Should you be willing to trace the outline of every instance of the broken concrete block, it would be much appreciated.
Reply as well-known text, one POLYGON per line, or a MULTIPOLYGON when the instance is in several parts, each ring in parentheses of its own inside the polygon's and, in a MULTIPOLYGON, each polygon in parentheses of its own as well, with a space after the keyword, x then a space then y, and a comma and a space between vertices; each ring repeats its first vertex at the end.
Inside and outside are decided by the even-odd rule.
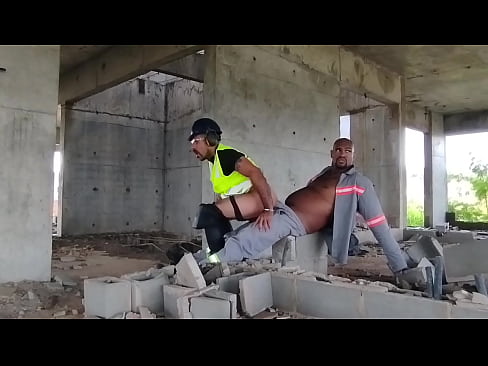
POLYGON ((170 277, 175 275, 176 271, 176 266, 172 265, 167 265, 169 266, 162 267, 161 269, 166 275, 170 277))
POLYGON ((269 307, 273 306, 271 279, 271 274, 268 272, 253 276, 252 276, 239 280, 240 294, 240 299, 243 311, 250 316, 253 316, 263 311, 269 307))
POLYGON ((230 319, 232 316, 231 311, 232 305, 230 301, 216 298, 204 297, 191 297, 190 300, 190 312, 193 318, 211 318, 230 319))
POLYGON ((405 228, 403 231, 403 240, 405 241, 409 241, 413 239, 414 235, 424 236, 435 237, 437 232, 433 229, 419 229, 405 228))
POLYGON ((109 318, 118 313, 131 311, 131 285, 130 281, 113 277, 102 277, 100 278, 90 279, 84 280, 84 298, 85 314, 99 316, 105 318, 109 318))
POLYGON ((447 231, 443 236, 439 237, 439 241, 443 243, 460 243, 469 242, 475 240, 475 233, 471 231, 465 230, 462 230, 458 231, 447 231))
POLYGON ((64 286, 68 286, 72 287, 77 286, 77 282, 75 281, 69 276, 63 273, 58 273, 54 275, 54 280, 64 286))
POLYGON ((255 275, 252 273, 246 272, 242 272, 236 274, 225 277, 217 278, 216 280, 216 284, 218 285, 220 290, 238 295, 239 295, 240 291, 239 286, 239 281, 244 278, 249 277, 255 275))
POLYGON ((488 243, 484 240, 474 240, 473 240, 462 243, 444 245, 444 258, 446 278, 448 282, 455 282, 470 281, 474 279, 473 275, 488 273, 488 243))
POLYGON ((230 275, 230 271, 229 266, 225 263, 218 263, 204 275, 204 278, 207 284, 209 284, 216 281, 217 278, 225 277, 230 275))
POLYGON ((230 318, 234 319, 237 318, 237 295, 235 294, 222 291, 215 290, 211 290, 205 293, 204 292, 204 296, 228 301, 230 304, 230 318))
POLYGON ((218 289, 218 285, 210 285, 200 290, 194 289, 194 291, 184 295, 176 299, 176 303, 178 315, 177 317, 181 319, 189 318, 193 318, 193 317, 190 311, 190 302, 191 298, 201 296, 209 291, 218 289))
POLYGON ((402 273, 397 275, 398 280, 400 281, 404 281, 408 284, 426 285, 427 281, 427 276, 426 272, 425 267, 415 267, 417 268, 412 268, 404 270, 402 273))
POLYGON ((64 316, 66 315, 66 311, 62 310, 64 311, 59 311, 53 314, 53 317, 59 317, 64 316))
POLYGON ((58 282, 48 282, 44 285, 49 289, 47 290, 54 291, 64 291, 64 288, 62 284, 58 282))
POLYGON ((189 287, 200 289, 205 288, 206 284, 205 280, 196 261, 190 253, 186 253, 181 259, 176 266, 176 284, 189 287))
POLYGON ((151 312, 148 308, 144 306, 140 306, 138 310, 139 310, 141 320, 142 319, 154 319, 155 317, 155 315, 151 313, 151 312))
POLYGON ((479 304, 488 305, 488 297, 482 294, 477 292, 473 292, 471 301, 476 304, 479 304))
POLYGON ((282 310, 287 311, 296 312, 296 287, 295 280, 297 276, 285 273, 273 272, 275 273, 271 273, 271 279, 272 291, 273 305, 282 310))
POLYGON ((284 266, 297 266, 306 271, 312 271, 327 274, 328 254, 328 248, 325 239, 325 233, 321 232, 319 232, 295 238, 293 236, 282 239, 273 245, 274 250, 273 259, 275 262, 280 263, 284 266), (285 263, 282 263, 283 255, 285 249, 285 263))
POLYGON ((74 315, 78 315, 78 310, 74 309, 72 309, 72 314, 74 315))
POLYGON ((152 313, 162 313, 164 310, 163 285, 169 284, 169 278, 165 273, 159 272, 140 272, 132 274, 124 275, 124 279, 130 280, 131 284, 131 290, 132 312, 137 312, 139 307, 147 307, 152 313))
POLYGON ((423 258, 432 258, 443 255, 443 249, 439 242, 434 237, 426 236, 421 236, 417 242, 410 247, 406 251, 408 255, 415 263, 419 263, 423 258))
POLYGON ((176 285, 163 285, 164 307, 164 313, 165 317, 172 318, 178 318, 178 309, 177 302, 178 298, 183 297, 183 296, 194 292, 195 288, 184 287, 176 285))
POLYGON ((294 236, 288 236, 283 238, 277 242, 272 246, 272 256, 273 260, 277 263, 282 263, 283 259, 285 263, 296 260, 296 241, 294 236), (283 258, 283 252, 286 255, 283 258))

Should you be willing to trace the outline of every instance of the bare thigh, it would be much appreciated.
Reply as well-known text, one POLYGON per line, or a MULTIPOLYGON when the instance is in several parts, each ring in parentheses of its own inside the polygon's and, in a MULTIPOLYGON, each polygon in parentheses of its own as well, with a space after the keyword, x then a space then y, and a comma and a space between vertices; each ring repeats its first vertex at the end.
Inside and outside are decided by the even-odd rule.
MULTIPOLYGON (((244 219, 248 220, 253 219, 263 212, 264 208, 260 197, 257 191, 251 191, 247 193, 239 195, 235 195, 235 200, 239 208, 244 219)), ((224 216, 230 219, 235 219, 236 217, 234 209, 231 203, 229 198, 226 198, 216 202, 216 206, 220 209, 224 216)), ((275 204, 277 199, 275 194, 276 193, 272 192, 273 204, 275 204)))

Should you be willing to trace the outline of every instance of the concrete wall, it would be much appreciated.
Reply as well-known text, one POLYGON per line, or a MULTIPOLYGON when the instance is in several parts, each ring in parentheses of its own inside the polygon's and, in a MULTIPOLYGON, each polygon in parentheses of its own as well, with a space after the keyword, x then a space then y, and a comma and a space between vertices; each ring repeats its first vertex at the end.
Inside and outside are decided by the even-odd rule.
POLYGON ((448 208, 447 191, 447 178, 446 161, 445 138, 443 127, 443 119, 442 115, 436 113, 432 113, 429 118, 431 120, 429 133, 425 134, 424 144, 425 148, 425 165, 424 182, 425 182, 424 201, 425 213, 424 226, 431 226, 446 222, 445 218, 445 214, 448 208))
POLYGON ((164 86, 146 80, 142 85, 138 80, 133 80, 66 107, 64 127, 64 153, 62 223, 62 235, 94 233, 162 230, 163 225, 163 173, 164 123, 165 117, 164 86))
POLYGON ((452 115, 444 116, 444 130, 446 135, 454 135, 471 133, 488 132, 488 111, 480 111, 478 112, 472 112, 456 114, 452 115))
MULTIPOLYGON (((309 179, 330 162, 330 151, 332 143, 339 136, 339 114, 338 101, 340 88, 337 79, 315 69, 311 70, 309 64, 293 60, 290 50, 286 51, 278 47, 217 46, 207 50, 207 72, 205 76, 204 93, 205 114, 215 118, 220 124, 223 130, 223 142, 248 153, 262 169, 270 184, 283 201, 289 193, 304 186, 309 179)), ((204 171, 202 193, 204 199, 211 199, 211 193, 208 172, 204 171)))
POLYGON ((208 171, 207 163, 202 164, 191 151, 191 147, 187 139, 190 133, 193 122, 202 115, 203 103, 203 84, 187 80, 183 80, 166 85, 167 112, 168 110, 165 138, 165 153, 164 216, 164 230, 190 236, 194 236, 198 233, 190 227, 197 210, 198 206, 202 201, 202 170, 208 171))
POLYGON ((53 194, 53 156, 55 148, 56 122, 56 112, 58 96, 59 61, 59 46, 0 46, 0 67, 5 69, 0 72, 0 148, 2 159, 2 168, 0 172, 0 282, 28 280, 46 281, 50 279, 51 271, 51 218, 53 194))
POLYGON ((404 126, 408 128, 414 129, 420 131, 424 133, 428 133, 430 129, 429 114, 425 112, 425 110, 414 105, 410 103, 406 102, 405 107, 404 126))

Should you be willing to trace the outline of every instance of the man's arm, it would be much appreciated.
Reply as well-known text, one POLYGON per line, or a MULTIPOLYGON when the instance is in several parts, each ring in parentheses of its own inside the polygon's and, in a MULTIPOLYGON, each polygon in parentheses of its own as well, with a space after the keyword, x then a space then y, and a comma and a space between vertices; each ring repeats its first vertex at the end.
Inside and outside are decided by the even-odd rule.
POLYGON ((249 178, 260 197, 264 207, 264 211, 257 217, 255 223, 259 230, 267 231, 271 228, 271 224, 274 212, 273 209, 273 202, 271 189, 260 169, 254 165, 245 157, 242 157, 237 160, 235 167, 236 171, 249 178))
POLYGON ((388 260, 390 268, 394 273, 402 270, 408 268, 406 261, 398 244, 392 235, 382 208, 371 181, 364 176, 357 180, 356 191, 358 195, 358 211, 364 218, 375 237, 383 248, 385 254, 388 260))

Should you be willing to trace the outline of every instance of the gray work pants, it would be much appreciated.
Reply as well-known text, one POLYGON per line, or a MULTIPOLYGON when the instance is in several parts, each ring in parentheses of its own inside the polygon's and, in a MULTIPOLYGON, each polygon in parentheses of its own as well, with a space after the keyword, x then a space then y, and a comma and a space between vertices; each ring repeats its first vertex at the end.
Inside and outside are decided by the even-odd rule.
POLYGON ((234 231, 229 233, 225 243, 225 247, 216 253, 221 262, 241 261, 245 258, 253 258, 267 249, 284 237, 291 235, 296 237, 306 235, 306 231, 302 223, 291 208, 278 201, 275 207, 275 211, 272 219, 270 231, 260 231, 254 223, 245 224, 234 231))

